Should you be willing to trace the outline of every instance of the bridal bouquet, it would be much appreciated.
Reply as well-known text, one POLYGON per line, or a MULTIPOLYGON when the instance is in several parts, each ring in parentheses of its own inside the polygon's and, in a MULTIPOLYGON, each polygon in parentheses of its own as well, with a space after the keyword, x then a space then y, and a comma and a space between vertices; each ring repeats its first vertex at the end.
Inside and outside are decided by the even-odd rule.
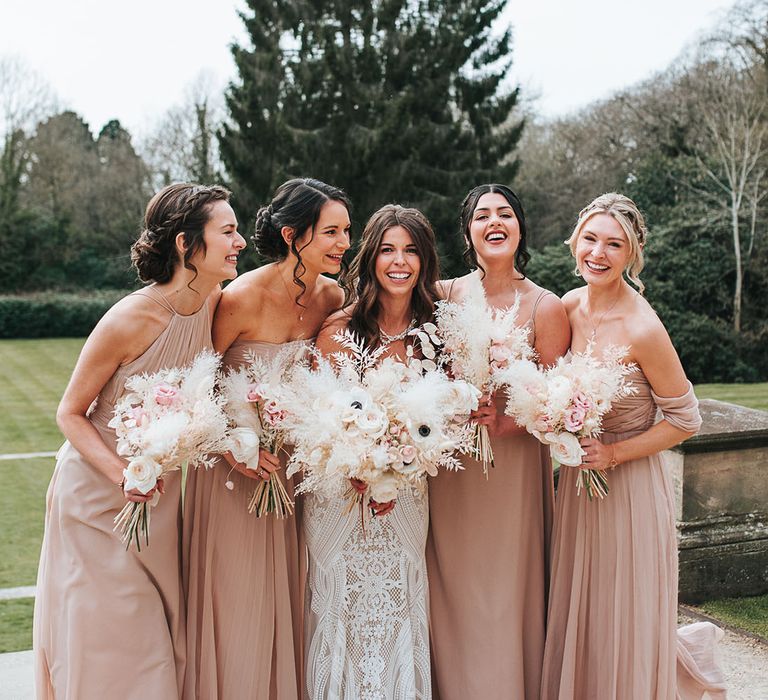
MULTIPOLYGON (((283 387, 287 380, 287 374, 293 362, 306 352, 303 345, 298 351, 286 350, 269 359, 250 353, 244 366, 231 370, 220 379, 220 390, 224 397, 225 407, 229 422, 226 440, 226 447, 238 462, 244 463, 248 469, 258 469, 260 447, 276 455, 285 443, 282 423, 286 413, 281 406, 285 393, 283 387)), ((249 501, 248 512, 255 513, 257 518, 273 512, 280 519, 292 514, 294 504, 277 472, 271 474, 269 480, 260 480, 249 501)))
POLYGON ((464 419, 477 407, 479 392, 467 382, 452 380, 438 368, 425 371, 418 360, 409 365, 390 357, 378 363, 383 347, 369 352, 349 330, 334 336, 350 353, 335 353, 332 362, 316 354, 314 366, 302 365, 293 373, 284 423, 295 447, 289 464, 288 475, 303 469, 304 478, 297 491, 336 494, 349 478, 367 483, 369 496, 378 503, 393 500, 401 488, 423 481, 426 475, 436 475, 438 468, 461 469, 453 451, 471 449, 471 429, 464 419))
MULTIPOLYGON (((528 330, 517 326, 519 299, 509 309, 493 309, 487 303, 481 280, 475 277, 468 282, 465 298, 459 303, 447 301, 438 302, 436 316, 438 335, 444 344, 443 355, 448 362, 453 376, 468 382, 485 394, 489 394, 502 386, 507 377, 510 366, 517 361, 529 359, 533 356, 533 350, 528 341, 528 330)), ((493 465, 493 456, 487 429, 485 425, 475 425, 475 453, 483 465, 483 473, 487 476, 489 464, 493 465)))
MULTIPOLYGON (((130 376, 125 384, 126 392, 116 404, 113 417, 108 425, 115 430, 117 439, 117 454, 129 460, 124 472, 124 491, 135 489, 146 495, 156 487, 159 478, 186 465, 212 467, 213 458, 208 455, 222 450, 227 421, 222 408, 222 401, 214 391, 219 356, 209 351, 204 351, 186 368, 171 368, 154 373, 130 376)), ((115 527, 127 549, 133 541, 140 551, 142 538, 148 546, 151 510, 161 496, 156 490, 151 501, 143 503, 128 502, 114 519, 115 527)))
MULTIPOLYGON (((635 367, 621 361, 629 349, 625 347, 608 347, 602 360, 595 358, 590 344, 585 351, 562 358, 553 366, 542 371, 533 362, 518 362, 510 371, 511 376, 506 388, 508 400, 505 412, 543 443, 548 444, 553 458, 561 465, 580 467, 584 453, 579 442, 580 438, 597 436, 601 431, 603 417, 610 409, 615 400, 635 393, 636 389, 627 382, 626 375, 635 367)), ((603 470, 580 469, 577 481, 577 494, 584 488, 590 500, 596 495, 602 499, 608 492, 607 476, 603 470)))

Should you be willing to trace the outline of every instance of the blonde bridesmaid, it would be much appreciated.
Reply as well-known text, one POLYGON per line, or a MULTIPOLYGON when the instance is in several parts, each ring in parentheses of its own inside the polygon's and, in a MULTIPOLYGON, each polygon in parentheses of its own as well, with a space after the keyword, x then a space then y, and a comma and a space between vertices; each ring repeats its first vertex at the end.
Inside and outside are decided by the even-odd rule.
POLYGON ((576 492, 577 469, 566 467, 561 469, 553 539, 549 622, 543 673, 542 698, 546 700, 672 700, 678 698, 725 698, 723 679, 711 656, 719 630, 705 622, 677 632, 677 553, 673 483, 660 452, 695 434, 701 423, 696 398, 665 328, 643 295, 643 285, 639 278, 647 233, 642 215, 630 198, 610 192, 597 198, 582 211, 568 243, 586 285, 565 295, 564 301, 573 331, 572 350, 581 352, 591 343, 598 357, 608 345, 628 346, 627 362, 637 365, 631 376, 637 394, 618 401, 604 418, 601 439, 582 439, 584 468, 608 470, 609 495, 592 501, 576 492))
MULTIPOLYGON (((213 470, 189 472, 186 488, 184 530, 185 586, 188 602, 188 662, 183 698, 206 700, 289 700, 301 697, 303 585, 306 565, 299 537, 299 514, 282 520, 268 514, 259 518, 248 512, 248 500, 259 479, 266 479, 286 461, 262 449, 258 469, 251 471, 228 455, 213 470)), ((258 253, 273 262, 247 273, 225 289, 213 325, 214 348, 223 354, 225 368, 245 364, 249 351, 268 358, 287 348, 307 346, 329 314, 343 305, 343 292, 335 281, 323 275, 341 271, 343 255, 350 245, 349 203, 343 191, 313 179, 293 179, 279 187, 271 203, 258 211, 254 241, 258 253)))
MULTIPOLYGON (((434 695, 442 700, 465 700, 469 698, 538 700, 545 633, 548 547, 554 499, 551 463, 538 442, 505 417, 501 403, 497 411, 485 409, 476 418, 489 424, 495 463, 486 480, 480 463, 464 459, 464 472, 444 472, 430 482, 430 531, 427 550, 431 614, 430 633, 433 656, 434 695)), ((505 185, 492 184, 475 187, 465 198, 461 214, 461 230, 467 246, 465 257, 475 270, 464 277, 442 283, 443 296, 460 302, 469 279, 480 277, 489 303, 495 307, 508 307, 520 298, 520 324, 530 328, 529 337, 543 366, 552 363, 567 350, 571 334, 561 300, 526 277, 525 266, 528 261, 526 224, 521 204, 515 194, 505 185)))
POLYGON ((107 696, 127 700, 180 697, 186 656, 180 549, 181 517, 181 473, 167 474, 160 488, 162 495, 152 512, 152 533, 149 547, 127 550, 113 530, 113 519, 127 501, 143 502, 154 495, 122 490, 125 461, 115 453, 116 434, 107 425, 129 375, 187 364, 203 349, 211 347, 211 318, 220 294, 219 282, 235 277, 238 254, 245 245, 225 188, 176 183, 157 193, 147 206, 142 233, 132 249, 132 261, 146 287, 125 297, 107 312, 87 339, 57 412, 57 422, 67 440, 58 452, 56 467, 48 490, 45 529, 38 576, 33 638, 38 699, 100 700, 107 696))

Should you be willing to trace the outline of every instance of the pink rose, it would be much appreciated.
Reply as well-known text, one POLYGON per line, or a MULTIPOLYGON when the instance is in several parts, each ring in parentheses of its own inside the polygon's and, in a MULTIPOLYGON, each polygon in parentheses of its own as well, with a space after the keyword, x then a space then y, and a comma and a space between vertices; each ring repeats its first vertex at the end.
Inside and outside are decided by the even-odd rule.
POLYGON ((490 347, 490 355, 492 360, 499 361, 507 360, 511 356, 511 352, 509 348, 502 344, 494 344, 490 347))
POLYGON ((248 390, 246 396, 246 400, 249 402, 257 402, 262 401, 264 397, 260 390, 260 385, 253 383, 248 386, 248 390))
POLYGON ((174 387, 166 383, 162 383, 154 386, 154 396, 155 400, 158 405, 169 406, 174 404, 178 398, 178 390, 174 387))
POLYGON ((284 420, 286 414, 277 404, 275 401, 269 401, 264 408, 264 414, 265 420, 270 426, 274 427, 284 420))
POLYGON ((579 391, 574 394, 572 401, 574 405, 582 409, 586 412, 593 408, 593 403, 583 392, 579 391))
POLYGON ((582 428, 586 414, 585 410, 579 406, 573 406, 567 410, 564 416, 564 425, 567 431, 573 433, 578 431, 582 428))
POLYGON ((400 455, 402 460, 404 464, 410 464, 415 459, 417 452, 416 448, 411 445, 405 445, 400 447, 400 455))

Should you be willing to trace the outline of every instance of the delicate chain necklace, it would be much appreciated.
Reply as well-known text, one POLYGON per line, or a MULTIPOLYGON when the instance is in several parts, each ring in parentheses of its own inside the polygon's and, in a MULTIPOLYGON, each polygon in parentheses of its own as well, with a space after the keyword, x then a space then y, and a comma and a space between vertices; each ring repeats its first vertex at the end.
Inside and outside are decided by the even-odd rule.
POLYGON ((616 305, 621 295, 620 291, 613 302, 608 308, 608 309, 601 314, 596 325, 594 322, 591 311, 587 311, 587 316, 592 329, 590 336, 590 342, 596 341, 597 332, 602 322, 606 316, 616 305))
POLYGON ((412 318, 410 322, 404 330, 395 335, 390 335, 379 325, 379 332, 381 344, 382 346, 386 346, 398 341, 403 340, 407 335, 416 325, 416 319, 412 318))
POLYGON ((279 268, 277 268, 278 274, 283 284, 289 299, 297 306, 301 309, 298 319, 301 323, 303 321, 305 312, 307 311, 313 297, 316 285, 312 289, 307 300, 306 305, 301 305, 296 301, 295 297, 291 297, 290 291, 286 282, 279 268))

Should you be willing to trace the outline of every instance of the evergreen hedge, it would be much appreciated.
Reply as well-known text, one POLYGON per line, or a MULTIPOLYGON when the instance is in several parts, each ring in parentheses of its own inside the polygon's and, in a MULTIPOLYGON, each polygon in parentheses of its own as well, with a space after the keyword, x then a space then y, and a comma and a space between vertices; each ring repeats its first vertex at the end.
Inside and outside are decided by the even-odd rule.
POLYGON ((90 292, 72 293, 46 292, 23 295, 0 295, 0 338, 78 337, 86 337, 107 310, 130 290, 95 290, 90 292))

